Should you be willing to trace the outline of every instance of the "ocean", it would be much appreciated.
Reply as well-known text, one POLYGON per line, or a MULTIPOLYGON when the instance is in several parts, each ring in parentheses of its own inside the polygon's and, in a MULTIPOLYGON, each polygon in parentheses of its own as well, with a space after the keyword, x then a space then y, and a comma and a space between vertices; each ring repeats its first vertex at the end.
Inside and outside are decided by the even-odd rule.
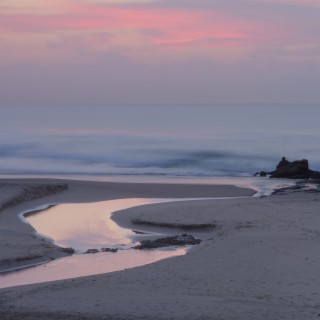
POLYGON ((285 156, 290 160, 308 158, 311 169, 320 170, 320 105, 183 105, 167 106, 157 105, 90 107, 2 107, 0 122, 0 175, 73 176, 110 177, 114 176, 205 177, 250 177, 257 171, 274 169, 281 157, 285 156))

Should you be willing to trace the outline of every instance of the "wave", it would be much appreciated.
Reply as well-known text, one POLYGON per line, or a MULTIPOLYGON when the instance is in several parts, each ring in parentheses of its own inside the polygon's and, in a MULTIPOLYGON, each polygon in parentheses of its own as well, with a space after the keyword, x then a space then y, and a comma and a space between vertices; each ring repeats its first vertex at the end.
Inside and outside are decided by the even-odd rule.
MULTIPOLYGON (((295 116, 300 125, 292 127, 292 121, 284 122, 285 117, 280 117, 277 112, 287 114, 287 110, 275 109, 269 114, 269 108, 251 109, 250 113, 236 108, 226 109, 222 107, 217 109, 205 108, 200 113, 198 108, 178 109, 170 109, 168 116, 161 118, 159 108, 159 119, 148 109, 130 109, 132 116, 122 123, 124 115, 115 109, 105 110, 105 114, 94 113, 89 110, 77 119, 78 123, 69 128, 69 123, 55 123, 53 133, 51 119, 46 119, 43 112, 43 123, 34 115, 34 131, 13 132, 2 119, 0 142, 0 172, 8 174, 29 174, 124 175, 205 176, 250 176, 259 170, 272 170, 283 155, 291 160, 308 158, 312 169, 320 171, 320 155, 318 151, 319 132, 316 120, 319 111, 311 110, 312 117, 295 116), (83 127, 87 122, 88 113, 92 119, 92 124, 85 131, 83 127), (245 117, 244 114, 250 114, 250 118, 245 117), (260 116, 263 110, 264 117, 260 116), (40 122, 43 127, 39 129, 40 122), (278 115, 275 120, 274 114, 278 115)), ((309 114, 301 107, 301 115, 309 114)), ((64 119, 62 110, 59 118, 64 119)))
POLYGON ((162 148, 157 149, 155 148, 150 149, 139 147, 139 151, 132 151, 131 149, 115 150, 111 147, 100 147, 96 145, 86 150, 81 150, 65 149, 60 145, 48 148, 40 143, 27 145, 17 143, 13 145, 1 145, 0 150, 1 159, 0 164, 0 172, 8 174, 13 174, 17 173, 24 174, 65 174, 90 175, 94 174, 113 175, 156 175, 195 176, 237 176, 250 175, 256 171, 263 169, 270 169, 275 160, 274 157, 259 155, 242 154, 233 152, 223 151, 201 150, 186 150, 182 149, 178 150, 162 148))

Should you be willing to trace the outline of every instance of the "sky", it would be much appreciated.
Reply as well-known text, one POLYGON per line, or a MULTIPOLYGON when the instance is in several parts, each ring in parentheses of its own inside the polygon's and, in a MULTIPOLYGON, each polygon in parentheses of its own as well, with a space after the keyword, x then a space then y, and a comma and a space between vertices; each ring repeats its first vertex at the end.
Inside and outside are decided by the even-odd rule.
POLYGON ((203 103, 207 104, 234 103, 320 103, 320 0, 314 0, 11 0, 0 0, 0 106, 45 106, 137 104, 186 104, 203 103))

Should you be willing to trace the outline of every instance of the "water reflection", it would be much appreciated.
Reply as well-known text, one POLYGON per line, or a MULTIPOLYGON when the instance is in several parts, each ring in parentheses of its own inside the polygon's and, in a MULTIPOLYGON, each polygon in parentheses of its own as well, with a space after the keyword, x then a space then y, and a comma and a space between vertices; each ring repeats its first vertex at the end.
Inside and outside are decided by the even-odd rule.
POLYGON ((77 254, 72 256, 53 261, 49 263, 11 273, 0 275, 0 288, 3 288, 28 284, 59 280, 105 273, 123 270, 152 263, 170 257, 184 255, 187 251, 181 247, 180 249, 145 251, 131 250, 119 251, 116 253, 100 253, 91 255, 83 255, 77 254))
POLYGON ((113 212, 140 205, 163 202, 169 199, 122 199, 92 203, 68 204, 57 205, 30 215, 26 219, 39 233, 50 238, 58 245, 64 247, 71 247, 77 250, 77 254, 34 267, 0 275, 0 288, 65 279, 117 271, 144 265, 166 258, 186 254, 186 248, 173 248, 148 251, 132 250, 124 250, 132 245, 130 238, 137 235, 129 229, 120 228, 110 217, 113 212), (121 249, 116 253, 78 254, 92 248, 100 249, 104 247, 117 247, 121 249))
POLYGON ((110 218, 112 212, 140 205, 162 202, 161 200, 145 199, 122 199, 120 200, 105 201, 93 203, 64 204, 48 208, 47 210, 31 215, 26 218, 29 223, 40 233, 54 240, 57 245, 64 247, 71 247, 80 252, 83 252, 91 248, 95 248, 99 249, 103 247, 123 247, 125 248, 131 244, 130 238, 136 235, 130 230, 121 228, 114 222, 110 218))

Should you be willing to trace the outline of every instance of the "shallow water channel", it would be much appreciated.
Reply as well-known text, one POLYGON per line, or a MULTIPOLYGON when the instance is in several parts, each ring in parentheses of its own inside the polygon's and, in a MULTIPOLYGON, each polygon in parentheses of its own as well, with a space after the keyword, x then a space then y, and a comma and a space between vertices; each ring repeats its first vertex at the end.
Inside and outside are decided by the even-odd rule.
POLYGON ((146 238, 145 234, 138 234, 132 230, 119 227, 111 218, 113 212, 140 205, 151 204, 170 201, 168 199, 123 199, 119 200, 105 201, 93 203, 64 204, 48 207, 42 210, 38 210, 32 213, 24 213, 25 217, 21 218, 29 223, 37 230, 38 236, 49 238, 61 247, 71 247, 76 250, 76 254, 29 268, 0 275, 0 288, 72 278, 122 270, 148 264, 162 259, 185 254, 187 248, 172 248, 144 251, 129 249, 141 238, 146 238), (104 247, 118 249, 118 253, 102 252, 94 254, 83 254, 89 249, 100 249, 104 247))

